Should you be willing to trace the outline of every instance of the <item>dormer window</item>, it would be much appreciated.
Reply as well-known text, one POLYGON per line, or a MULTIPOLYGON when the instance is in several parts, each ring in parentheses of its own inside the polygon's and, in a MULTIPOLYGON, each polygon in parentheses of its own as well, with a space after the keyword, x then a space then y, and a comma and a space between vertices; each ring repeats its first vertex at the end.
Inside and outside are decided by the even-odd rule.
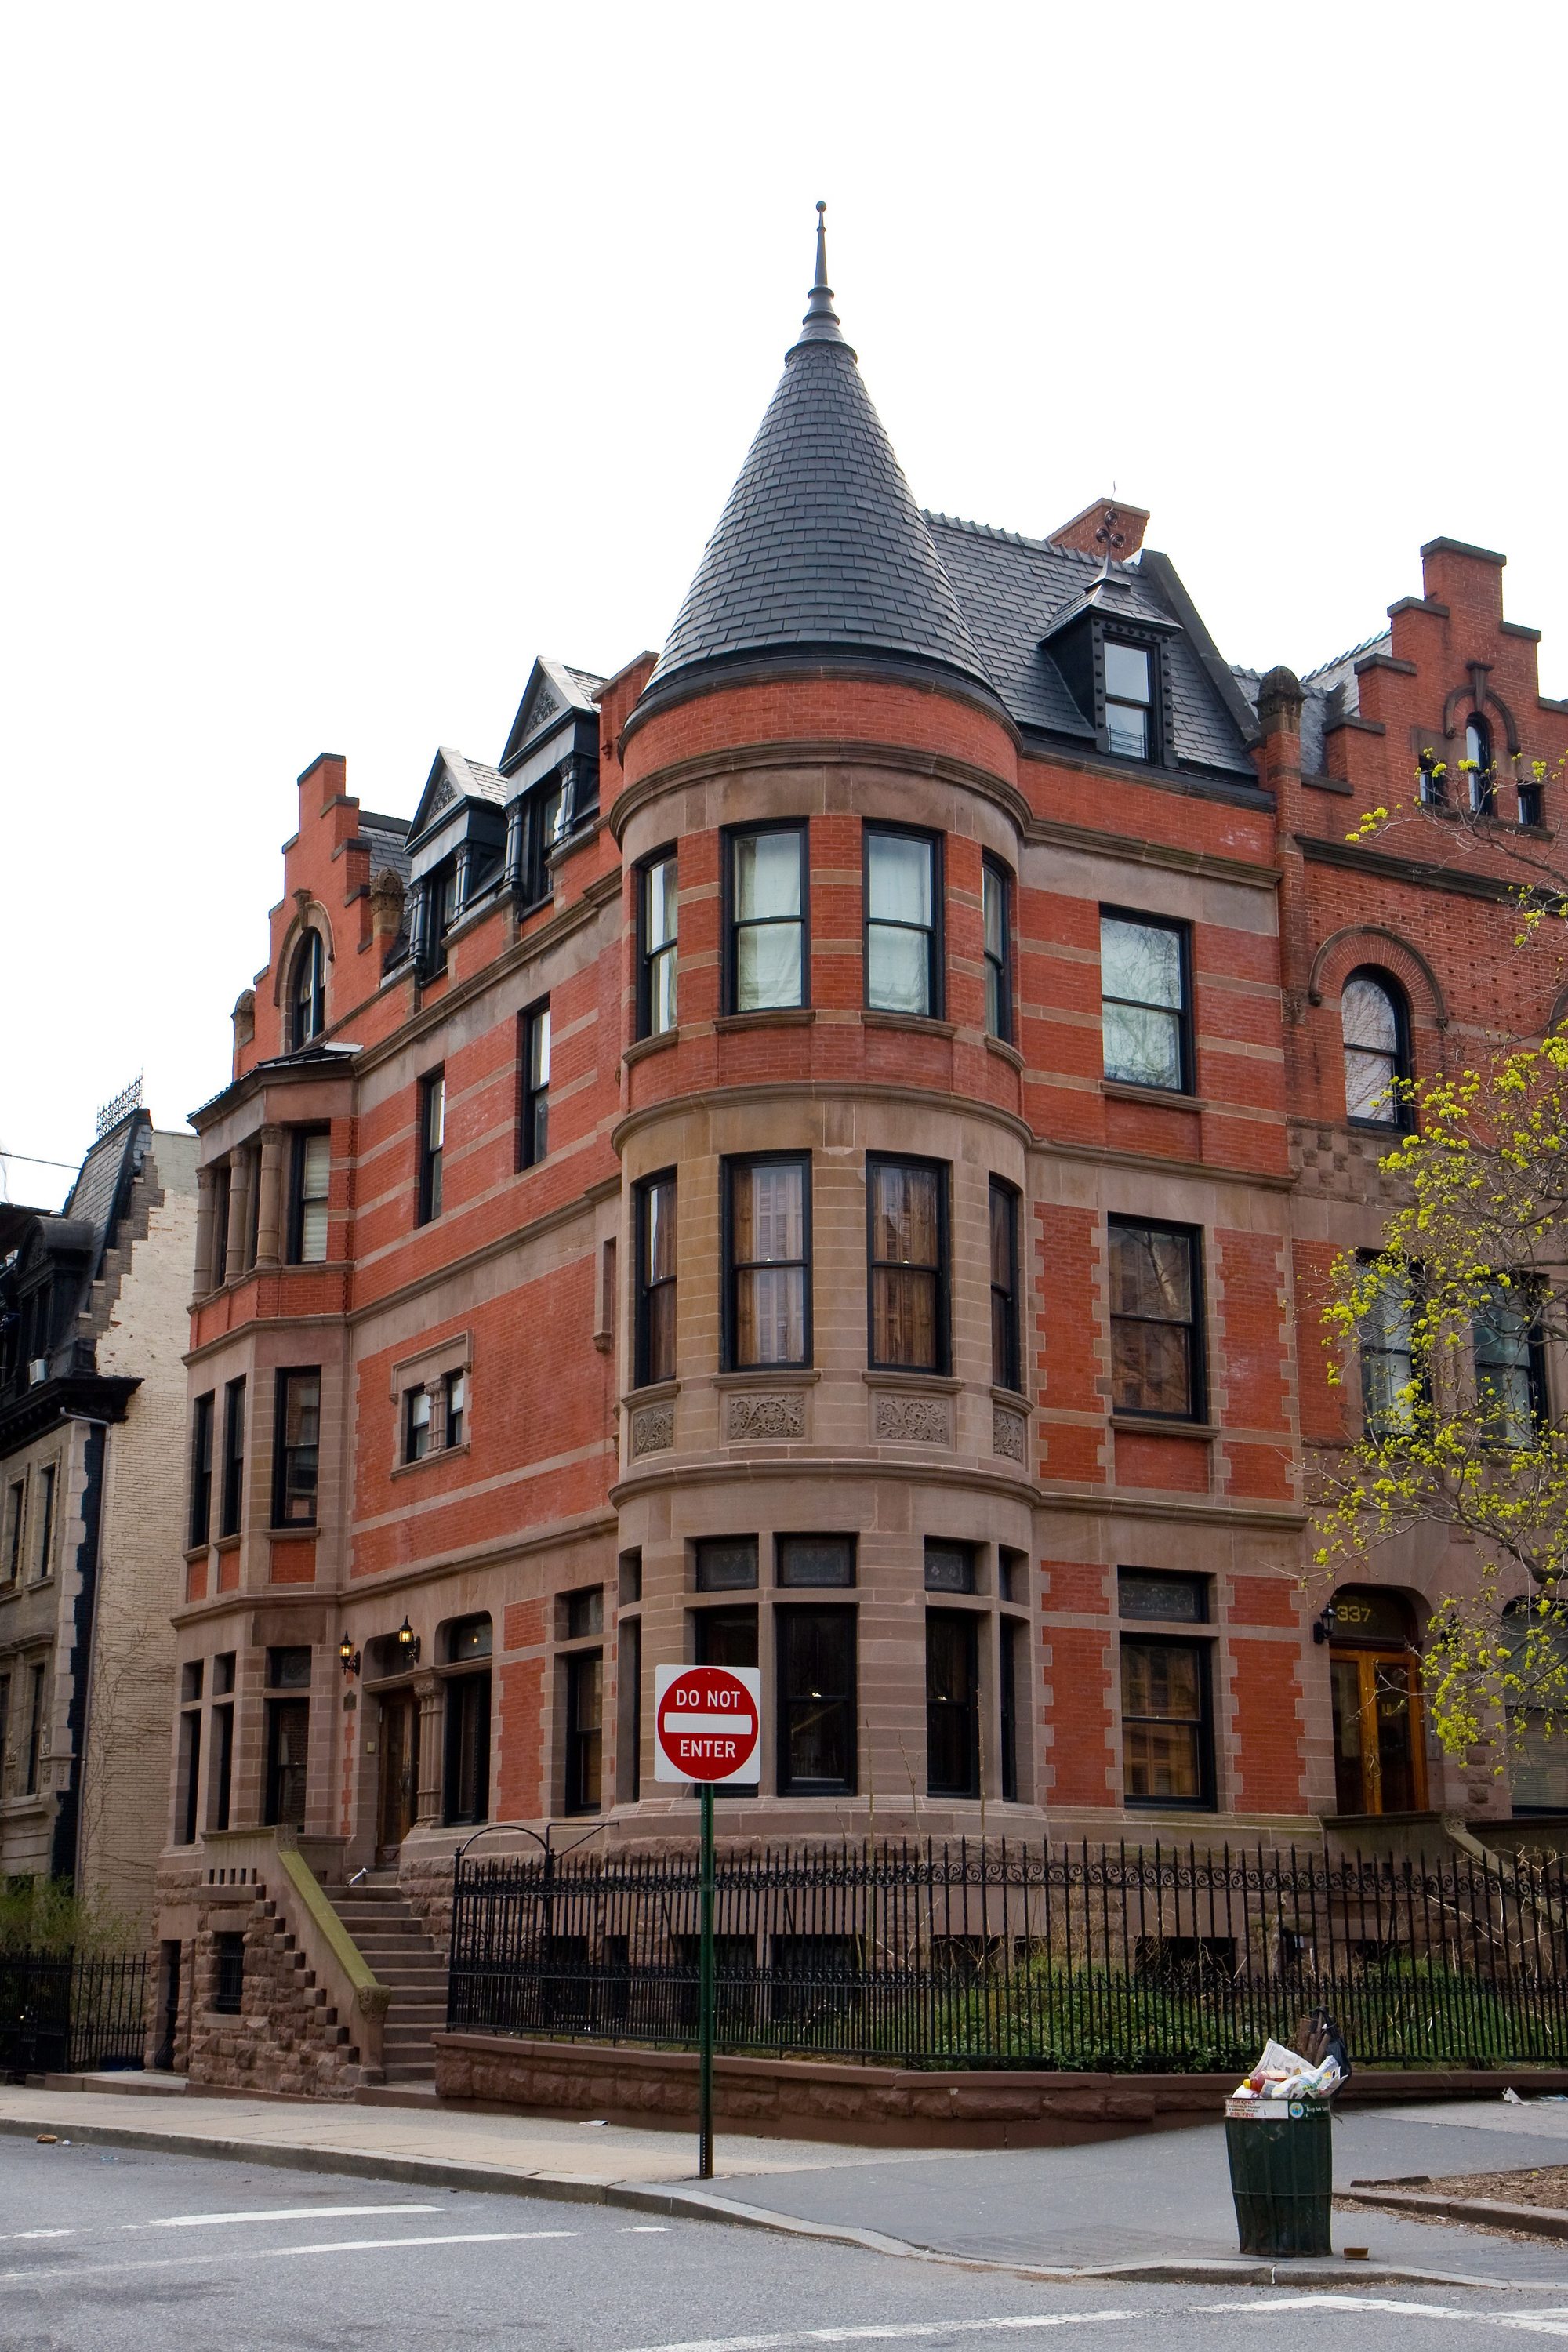
POLYGON ((325 1027, 324 949, 321 933, 311 929, 306 932, 296 955, 290 1001, 290 1051, 298 1051, 319 1036, 325 1027))
POLYGON ((1465 757, 1469 806, 1472 814, 1485 814, 1492 813, 1495 793, 1495 771, 1490 728, 1486 719, 1479 712, 1472 712, 1467 723, 1465 757))
POLYGON ((1114 756, 1146 761, 1155 756, 1153 658, 1152 648, 1109 638, 1104 641, 1105 723, 1109 748, 1114 756))
POLYGON ((561 776, 558 772, 527 796, 521 899, 527 908, 549 899, 553 892, 549 860, 563 835, 565 803, 561 776))

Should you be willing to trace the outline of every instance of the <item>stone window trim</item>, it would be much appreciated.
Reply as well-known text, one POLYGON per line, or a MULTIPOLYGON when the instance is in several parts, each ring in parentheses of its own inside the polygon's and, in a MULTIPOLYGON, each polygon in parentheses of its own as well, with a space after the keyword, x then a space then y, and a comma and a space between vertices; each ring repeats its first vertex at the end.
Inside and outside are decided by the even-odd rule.
POLYGON ((1108 1417, 1112 1429, 1147 1435, 1172 1436, 1206 1442, 1217 1440, 1223 1433, 1221 1424, 1208 1420, 1195 1421, 1173 1416, 1113 1410, 1108 1417))
POLYGON ((414 1356, 395 1363, 390 1371, 388 1394, 393 1414, 394 1447, 393 1478, 417 1472, 470 1450, 474 1403, 472 1335, 465 1329, 414 1356), (404 1459, 404 1437, 410 1394, 423 1388, 430 1395, 430 1442, 425 1454, 416 1459, 404 1459), (447 1444, 447 1383, 451 1373, 463 1373, 467 1386, 463 1412, 464 1434, 456 1445, 447 1444))
POLYGON ((1213 1108, 1208 1099, 1196 1095, 1154 1087, 1145 1087, 1131 1082, 1102 1077, 1100 1083, 1100 1091, 1109 1099, 1138 1103, 1155 1108, 1169 1108, 1189 1112, 1208 1110, 1213 1108))
POLYGON ((64 1486, 62 1456, 57 1454, 46 1461, 34 1464, 26 1500, 28 1516, 27 1545, 32 1552, 24 1571, 29 1590, 52 1583, 60 1543, 64 1486))
MULTIPOLYGON (((1026 1066, 1026 1056, 1016 1045, 986 1033, 984 1040, 986 1050, 1017 1072, 1023 1072, 1026 1066)), ((877 1015, 872 1018, 878 1022, 885 1022, 889 1016, 877 1015)), ((921 1024, 929 1028, 931 1024, 921 1024)))
MULTIPOLYGON (((651 1382, 623 1392, 621 1402, 623 1409, 631 1411, 651 1403, 672 1402, 679 1396, 682 1384, 679 1379, 651 1382)), ((786 1375, 748 1371, 739 1375, 716 1375, 716 1382, 721 1384, 731 1381, 743 1385, 757 1383, 771 1386, 786 1375)), ((792 1377, 798 1379, 803 1376, 796 1371, 792 1377)))
MULTIPOLYGON (((681 1033, 679 1025, 669 1030, 637 1039, 626 1045, 622 1055, 623 1066, 629 1067, 652 1055, 675 1046, 679 1041, 681 1033)), ((742 1020, 748 1023, 752 1016, 741 1016, 742 1020)))

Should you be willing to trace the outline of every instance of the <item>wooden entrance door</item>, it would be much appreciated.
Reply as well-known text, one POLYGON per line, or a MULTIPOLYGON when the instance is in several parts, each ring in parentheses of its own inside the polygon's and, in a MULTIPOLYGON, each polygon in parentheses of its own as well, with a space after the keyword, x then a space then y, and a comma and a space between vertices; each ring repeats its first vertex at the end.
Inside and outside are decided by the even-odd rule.
POLYGON ((380 1758, 377 1862, 384 1864, 394 1861, 403 1842, 416 1816, 418 1782, 419 1702, 411 1689, 386 1696, 380 1700, 380 1758))
POLYGON ((1410 1654, 1388 1650, 1352 1649, 1334 1644, 1331 1652, 1337 1811, 1343 1816, 1424 1811, 1427 1801, 1421 1705, 1416 1660, 1410 1654))

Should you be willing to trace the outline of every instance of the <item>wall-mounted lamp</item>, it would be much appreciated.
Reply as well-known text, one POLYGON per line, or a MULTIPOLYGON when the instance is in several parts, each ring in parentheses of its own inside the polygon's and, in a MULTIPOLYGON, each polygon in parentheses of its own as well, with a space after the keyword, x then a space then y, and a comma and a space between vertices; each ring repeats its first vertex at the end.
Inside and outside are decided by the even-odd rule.
POLYGON ((1321 1645, 1326 1643, 1332 1638, 1337 1624, 1338 1613, 1335 1602, 1331 1599, 1326 1604, 1313 1623, 1312 1630, 1314 1643, 1321 1645))
POLYGON ((354 1646, 351 1638, 345 1630, 338 1646, 338 1653, 346 1679, 359 1675, 361 1669, 361 1654, 354 1646))
POLYGON ((406 1615, 395 1636, 398 1645, 400 1660, 405 1665, 418 1664, 421 1648, 420 1639, 413 1631, 406 1615))

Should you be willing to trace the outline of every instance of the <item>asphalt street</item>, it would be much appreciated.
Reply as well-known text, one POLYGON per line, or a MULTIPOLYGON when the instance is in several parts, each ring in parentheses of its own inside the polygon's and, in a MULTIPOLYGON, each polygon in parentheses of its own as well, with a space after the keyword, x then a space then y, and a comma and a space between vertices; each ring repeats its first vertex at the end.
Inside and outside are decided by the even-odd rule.
POLYGON ((1341 2352, 1463 2345, 1463 2334, 1568 2336, 1568 2299, 1500 2290, 1271 2291, 1195 2286, 1057 2285, 702 2221, 640 2220, 622 2210, 465 2191, 422 2191, 310 2171, 13 2139, 0 2143, 0 2344, 12 2352, 306 2352, 374 2346, 378 2352, 790 2352, 816 2346, 910 2346, 916 2352, 961 2352, 1087 2334, 1111 2352, 1146 2352, 1149 2342, 1230 2352, 1341 2352))

